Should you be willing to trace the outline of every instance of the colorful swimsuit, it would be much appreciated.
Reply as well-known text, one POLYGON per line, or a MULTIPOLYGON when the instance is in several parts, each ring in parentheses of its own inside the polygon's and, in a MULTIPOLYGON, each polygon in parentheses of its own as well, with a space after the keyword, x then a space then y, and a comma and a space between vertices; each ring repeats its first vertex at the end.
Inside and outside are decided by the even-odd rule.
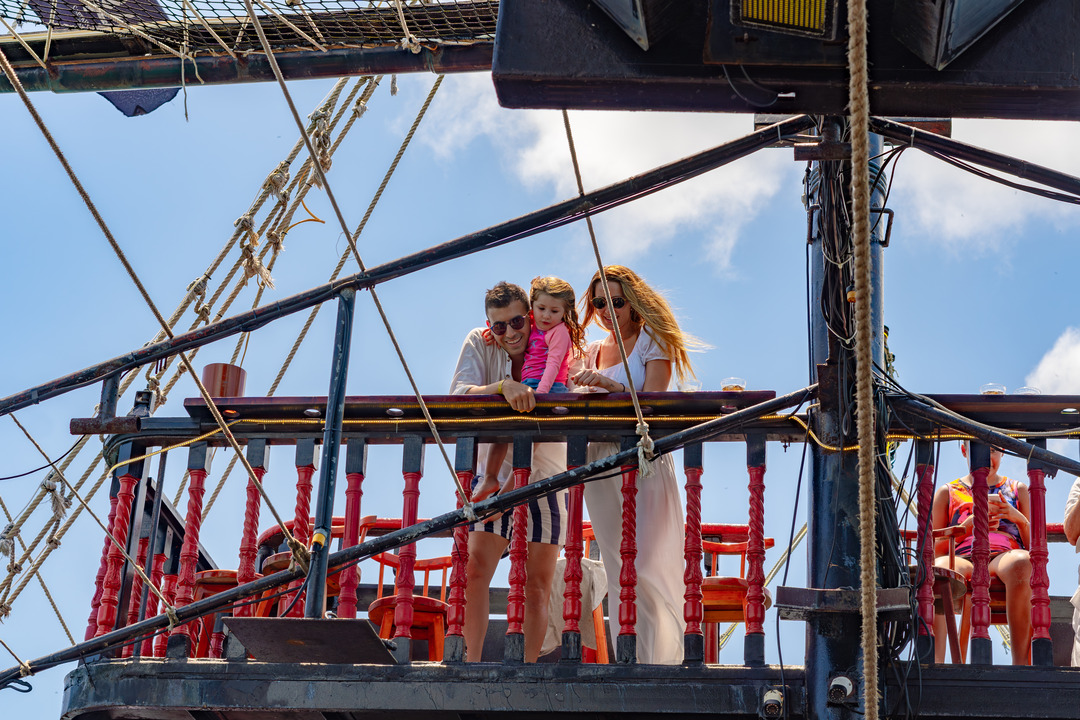
MULTIPOLYGON (((971 489, 963 483, 961 478, 948 483, 949 495, 949 525, 961 525, 972 512, 973 497, 971 489)), ((1013 549, 1024 548, 1019 530, 1013 522, 1004 519, 999 521, 998 530, 991 530, 989 534, 991 556, 1013 549)), ((990 494, 1000 494, 1009 504, 1018 509, 1018 490, 1022 484, 1001 475, 1000 481, 989 489, 990 494)), ((955 551, 957 556, 971 558, 974 535, 970 535, 958 544, 955 551)))

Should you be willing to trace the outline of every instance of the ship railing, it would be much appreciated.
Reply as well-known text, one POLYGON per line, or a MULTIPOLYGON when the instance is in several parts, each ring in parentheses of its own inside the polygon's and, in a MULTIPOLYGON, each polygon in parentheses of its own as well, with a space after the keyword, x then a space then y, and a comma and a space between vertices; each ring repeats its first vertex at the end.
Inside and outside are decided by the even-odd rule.
MULTIPOLYGON (((569 507, 563 616, 563 659, 580 662, 582 518, 584 472, 594 466, 621 474, 624 507, 621 587, 609 588, 609 604, 619 619, 615 658, 623 663, 636 661, 636 560, 639 534, 633 515, 638 472, 636 422, 629 396, 572 395, 548 397, 528 418, 516 416, 500 398, 426 397, 443 440, 453 444, 455 473, 462 487, 470 488, 482 442, 512 443, 513 481, 522 494, 540 485, 530 481, 534 442, 565 442, 568 473, 569 507), (588 444, 614 441, 623 449, 616 457, 588 464, 588 444)), ((270 537, 258 538, 262 497, 249 479, 237 570, 219 570, 199 544, 212 448, 225 443, 219 435, 186 445, 187 504, 182 530, 175 527, 179 515, 162 496, 165 453, 160 453, 158 481, 148 478, 149 458, 117 468, 109 530, 161 592, 169 606, 180 610, 231 588, 234 606, 172 627, 152 641, 130 642, 114 654, 123 656, 222 655, 223 613, 241 617, 280 612, 299 618, 306 613, 299 574, 285 585, 266 587, 267 555, 276 548, 270 537), (273 610, 266 597, 281 595, 273 610)), ((468 527, 460 522, 420 522, 418 511, 425 452, 432 441, 414 398, 348 398, 342 433, 346 504, 337 529, 342 549, 355 551, 356 559, 396 547, 401 562, 395 577, 395 654, 408 661, 417 537, 437 532, 453 535, 444 660, 462 662, 468 527), (379 527, 360 545, 361 519, 373 510, 362 503, 368 453, 375 445, 401 445, 402 485, 400 509, 376 508, 380 515, 400 515, 400 535, 414 532, 409 542, 379 527)), ((747 446, 748 509, 744 524, 705 526, 706 538, 735 544, 744 564, 745 664, 764 665, 764 488, 766 443, 799 441, 804 435, 801 426, 767 410, 778 403, 773 392, 641 393, 641 402, 653 436, 661 444, 710 422, 715 429, 681 444, 686 493, 685 596, 682 610, 686 622, 685 655, 688 663, 716 657, 704 647, 702 584, 705 572, 717 572, 702 560, 703 441, 739 441, 747 446), (719 420, 741 414, 728 428, 719 420)), ((270 448, 281 444, 294 447, 295 497, 290 530, 301 543, 311 544, 314 522, 311 505, 326 398, 231 398, 218 402, 258 479, 268 478, 270 448)), ((87 636, 99 638, 161 612, 162 605, 112 542, 103 553, 87 636)), ((525 505, 511 492, 475 506, 478 515, 512 507, 517 516, 509 551, 510 567, 506 609, 505 662, 522 662, 526 548, 525 505)), ((137 431, 113 435, 109 447, 121 461, 198 438, 214 427, 201 400, 188 401, 189 418, 140 418, 137 431)), ((339 573, 330 568, 338 591, 336 617, 357 617, 357 568, 345 562, 339 573)), ((465 502, 456 497, 460 514, 465 502)))

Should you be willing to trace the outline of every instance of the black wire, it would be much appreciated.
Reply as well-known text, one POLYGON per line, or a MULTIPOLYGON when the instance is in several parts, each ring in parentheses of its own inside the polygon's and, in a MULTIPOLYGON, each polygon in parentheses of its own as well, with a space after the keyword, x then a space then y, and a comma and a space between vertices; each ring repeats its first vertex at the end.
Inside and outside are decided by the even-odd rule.
POLYGON ((10 480, 24 477, 48 468, 62 460, 75 450, 75 449, 82 440, 80 437, 65 453, 55 459, 51 462, 31 470, 18 474, 2 477, 0 477, 0 481, 10 480))
POLYGON ((1006 186, 1011 188, 1049 199, 1071 204, 1080 204, 1080 198, 1075 195, 1058 192, 1014 182, 988 172, 956 158, 941 151, 933 150, 926 150, 929 154, 947 163, 980 177, 1006 186))
MULTIPOLYGON (((795 494, 795 499, 789 535, 782 585, 786 586, 789 572, 794 542, 795 526, 797 522, 799 503, 801 495, 801 487, 803 478, 809 438, 809 426, 803 440, 803 449, 795 494)), ((786 684, 782 654, 780 624, 780 614, 778 610, 775 617, 778 658, 782 691, 786 697, 783 706, 785 720, 789 717, 789 704, 786 691, 786 684)))

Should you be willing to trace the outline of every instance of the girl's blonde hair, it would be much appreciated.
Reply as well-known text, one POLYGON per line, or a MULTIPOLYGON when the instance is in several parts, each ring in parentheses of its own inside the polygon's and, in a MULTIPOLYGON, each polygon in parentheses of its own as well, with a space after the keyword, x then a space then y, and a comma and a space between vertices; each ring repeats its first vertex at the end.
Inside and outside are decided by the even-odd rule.
MULTIPOLYGON (((708 348, 706 344, 681 330, 670 306, 663 296, 653 289, 638 275, 627 267, 619 265, 608 265, 603 268, 608 281, 618 283, 631 308, 630 321, 643 327, 650 337, 660 344, 673 364, 677 379, 681 382, 688 376, 696 377, 692 368, 688 352, 708 348)), ((605 297, 602 292, 597 295, 597 288, 602 276, 598 270, 592 278, 582 301, 582 326, 586 326, 594 320, 597 312, 592 303, 593 297, 605 297)))
POLYGON ((562 279, 552 276, 543 276, 532 279, 530 293, 530 310, 540 294, 546 294, 565 303, 566 309, 563 320, 569 332, 574 355, 580 357, 584 355, 584 324, 580 322, 575 306, 576 296, 571 285, 562 279))

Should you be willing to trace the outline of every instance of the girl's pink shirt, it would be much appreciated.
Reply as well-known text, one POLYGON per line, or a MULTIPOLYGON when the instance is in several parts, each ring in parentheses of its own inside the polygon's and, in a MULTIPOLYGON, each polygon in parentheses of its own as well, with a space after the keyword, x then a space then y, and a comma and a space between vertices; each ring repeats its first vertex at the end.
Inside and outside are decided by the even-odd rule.
POLYGON ((569 332, 565 323, 561 322, 544 333, 544 340, 547 347, 546 357, 542 360, 538 357, 533 357, 531 344, 521 371, 523 379, 539 377, 537 392, 542 393, 550 392, 551 387, 557 382, 566 384, 569 373, 569 360, 571 343, 569 332))

